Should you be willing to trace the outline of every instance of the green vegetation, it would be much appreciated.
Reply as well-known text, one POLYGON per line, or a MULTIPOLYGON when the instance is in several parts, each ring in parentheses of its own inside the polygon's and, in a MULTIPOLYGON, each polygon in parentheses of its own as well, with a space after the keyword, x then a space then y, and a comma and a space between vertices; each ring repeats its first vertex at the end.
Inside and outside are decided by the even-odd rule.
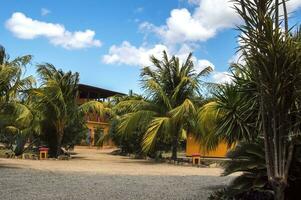
POLYGON ((12 60, 10 60, 4 48, 0 46, 0 117, 0 138, 5 144, 7 148, 12 149, 14 144, 18 146, 14 149, 16 154, 20 154, 22 151, 25 143, 24 141, 33 134, 37 133, 36 121, 38 117, 34 110, 34 106, 32 101, 27 94, 27 91, 31 89, 34 86, 35 82, 34 78, 31 76, 27 77, 23 77, 23 72, 25 68, 30 62, 32 57, 29 55, 18 57, 12 60))
POLYGON ((295 169, 300 167, 300 155, 298 151, 298 143, 300 143, 300 119, 301 43, 300 31, 294 32, 288 28, 288 16, 286 12, 286 1, 275 1, 269 0, 249 1, 235 0, 237 11, 245 23, 238 28, 241 32, 240 39, 241 46, 239 50, 242 55, 242 62, 233 64, 231 68, 233 83, 218 87, 214 95, 215 99, 203 107, 199 117, 204 135, 204 142, 209 149, 214 148, 221 140, 225 141, 230 145, 240 143, 228 156, 233 160, 225 164, 225 175, 238 171, 243 172, 242 176, 236 178, 226 191, 219 193, 229 197, 229 199, 240 199, 229 191, 234 188, 239 194, 254 193, 271 190, 275 200, 296 199, 288 196, 299 191, 295 190, 300 186, 300 174, 295 169), (280 10, 284 10, 284 16, 279 15, 280 10))
POLYGON ((182 62, 175 56, 169 57, 164 51, 161 59, 151 56, 152 65, 143 68, 140 75, 142 88, 145 92, 142 96, 132 93, 128 96, 116 97, 107 104, 94 101, 78 106, 75 101, 79 75, 75 73, 58 70, 51 64, 37 65, 37 71, 42 82, 40 87, 35 87, 34 77, 23 77, 23 70, 30 62, 32 56, 23 56, 10 61, 3 48, 0 49, 0 141, 17 154, 24 152, 24 146, 27 140, 33 143, 47 144, 51 149, 54 156, 59 156, 61 146, 73 146, 83 138, 85 132, 84 113, 93 111, 102 116, 110 115, 111 131, 106 135, 99 131, 95 142, 100 145, 110 139, 125 153, 146 154, 153 157, 163 151, 172 151, 172 159, 177 159, 178 148, 185 142, 188 133, 200 140, 202 146, 210 150, 217 148, 219 142, 226 142, 232 149, 227 155, 229 160, 223 163, 225 176, 238 172, 243 172, 229 186, 212 194, 210 199, 296 199, 292 195, 301 188, 301 111, 301 26, 298 30, 289 29, 285 0, 246 0, 234 0, 236 10, 245 23, 237 28, 241 31, 239 52, 241 56, 241 62, 232 64, 230 70, 232 74, 232 82, 218 85, 212 84, 210 98, 205 98, 200 91, 208 91, 208 85, 202 79, 213 70, 208 67, 199 72, 195 71, 191 54, 182 62), (278 14, 283 11, 283 15, 278 14))
POLYGON ((202 85, 200 79, 210 73, 212 70, 209 66, 200 72, 195 71, 192 59, 192 54, 189 55, 185 61, 181 64, 179 58, 176 57, 168 58, 167 53, 163 51, 163 57, 161 61, 153 56, 150 58, 154 66, 144 67, 141 72, 141 80, 142 86, 145 91, 146 96, 139 99, 131 99, 119 102, 115 109, 124 111, 119 120, 118 130, 119 134, 129 136, 135 133, 142 142, 142 152, 150 152, 156 150, 161 150, 162 146, 166 149, 170 144, 172 153, 172 159, 177 159, 177 154, 179 143, 185 140, 187 132, 191 134, 196 134, 196 112, 199 106, 204 100, 199 91, 202 85))
POLYGON ((0 74, 1 78, 0 85, 0 142, 4 143, 6 147, 14 151, 15 155, 20 155, 28 148, 33 146, 46 145, 50 147, 50 154, 55 157, 59 156, 61 152, 61 147, 69 148, 80 142, 85 136, 86 128, 83 114, 91 111, 96 112, 100 115, 104 115, 104 105, 100 102, 94 101, 78 106, 76 102, 77 89, 79 80, 79 73, 65 72, 58 70, 52 65, 47 63, 37 66, 37 71, 42 84, 38 87, 35 86, 35 79, 31 76, 23 78, 23 72, 25 68, 31 61, 31 56, 23 56, 10 61, 3 47, 0 48, 0 74), (26 142, 30 142, 29 146, 25 147, 26 142))

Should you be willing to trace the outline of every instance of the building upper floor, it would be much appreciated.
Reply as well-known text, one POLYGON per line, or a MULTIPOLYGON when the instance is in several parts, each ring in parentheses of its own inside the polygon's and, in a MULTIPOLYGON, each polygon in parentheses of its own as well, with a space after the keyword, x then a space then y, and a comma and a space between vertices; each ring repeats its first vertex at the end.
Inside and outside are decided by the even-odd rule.
POLYGON ((121 95, 121 96, 125 95, 125 94, 118 92, 101 88, 93 86, 83 84, 79 84, 78 87, 78 93, 77 102, 80 104, 82 104, 89 101, 94 100, 103 102, 107 101, 112 97, 116 95, 121 95))
MULTIPOLYGON (((125 95, 125 94, 118 92, 105 89, 93 86, 83 84, 79 84, 78 87, 78 92, 76 102, 80 105, 89 101, 96 101, 105 102, 109 101, 111 97, 118 95, 122 96, 125 95)), ((101 122, 103 122, 107 120, 102 118, 101 117, 94 113, 88 113, 90 114, 86 115, 86 121, 101 122)))

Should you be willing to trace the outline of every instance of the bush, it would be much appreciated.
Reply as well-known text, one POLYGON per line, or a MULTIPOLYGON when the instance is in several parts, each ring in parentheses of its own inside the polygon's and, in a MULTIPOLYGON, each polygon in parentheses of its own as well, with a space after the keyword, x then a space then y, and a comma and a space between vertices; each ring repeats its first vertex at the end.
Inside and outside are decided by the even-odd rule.
POLYGON ((251 190, 246 192, 241 193, 237 195, 232 196, 231 193, 232 192, 228 189, 224 188, 225 189, 218 190, 213 193, 209 196, 208 200, 273 200, 274 198, 273 193, 270 191, 251 190))

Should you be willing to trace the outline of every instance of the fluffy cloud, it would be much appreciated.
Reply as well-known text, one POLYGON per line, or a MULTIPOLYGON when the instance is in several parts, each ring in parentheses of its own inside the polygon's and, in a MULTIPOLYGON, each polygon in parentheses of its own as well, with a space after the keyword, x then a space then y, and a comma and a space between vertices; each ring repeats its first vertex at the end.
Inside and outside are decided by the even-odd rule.
POLYGON ((293 12, 299 8, 301 7, 301 0, 291 0, 287 2, 288 12, 293 12))
MULTIPOLYGON (((142 46, 138 47, 134 46, 127 41, 125 41, 119 46, 114 45, 110 48, 108 53, 102 57, 102 61, 106 64, 120 64, 136 66, 148 66, 152 64, 150 61, 150 56, 153 55, 158 58, 162 58, 162 51, 164 50, 170 55, 175 55, 180 58, 180 61, 184 61, 187 57, 190 52, 191 52, 191 48, 187 45, 183 45, 177 52, 171 52, 165 45, 161 44, 154 45, 153 47, 144 47, 142 46)), ((205 67, 211 66, 209 67, 215 68, 214 64, 207 60, 203 59, 198 59, 193 56, 192 59, 195 65, 196 72, 202 71, 205 67)))
POLYGON ((239 22, 239 18, 233 9, 233 3, 228 0, 199 0, 201 1, 192 0, 193 3, 198 5, 192 13, 185 8, 181 9, 173 9, 170 14, 170 17, 166 20, 166 24, 161 26, 156 26, 148 22, 141 23, 140 29, 154 32, 162 38, 165 43, 170 44, 186 42, 192 42, 205 41, 215 36, 217 33, 219 31, 226 28, 232 27, 239 22))
POLYGON ((201 60, 196 60, 195 63, 195 67, 197 72, 200 72, 207 67, 211 67, 214 71, 215 67, 215 65, 208 60, 204 59, 199 59, 201 60))
MULTIPOLYGON (((146 31, 150 31, 156 33, 163 41, 165 43, 169 45, 172 44, 177 44, 185 42, 201 42, 206 41, 211 38, 215 36, 221 30, 233 27, 241 22, 240 18, 234 9, 234 5, 232 1, 226 0, 186 0, 190 3, 196 7, 191 13, 187 8, 177 9, 173 9, 170 13, 170 17, 167 18, 165 25, 157 26, 148 22, 145 22, 140 25, 140 29, 146 31)), ((288 11, 293 12, 301 7, 301 0, 291 0, 287 2, 288 11)))
POLYGON ((230 83, 232 80, 231 74, 227 72, 213 72, 212 77, 212 81, 216 83, 230 83))
POLYGON ((143 66, 150 65, 151 63, 149 57, 152 55, 157 56, 155 57, 161 56, 163 50, 167 50, 167 46, 160 44, 155 45, 153 48, 140 47, 136 47, 132 45, 127 41, 125 41, 119 46, 114 45, 110 47, 109 52, 109 53, 103 56, 102 61, 107 64, 121 64, 137 66, 143 66))
MULTIPOLYGON (((121 45, 118 46, 114 45, 109 49, 109 53, 102 57, 102 62, 109 64, 125 65, 138 66, 151 66, 152 64, 149 59, 151 55, 153 55, 158 58, 162 58, 162 51, 165 50, 170 57, 170 54, 175 55, 180 58, 181 62, 185 60, 190 52, 190 48, 186 45, 182 46, 178 52, 169 52, 167 46, 160 44, 158 44, 152 47, 138 47, 134 46, 127 41, 123 41, 121 45)), ((217 83, 222 83, 231 82, 231 75, 227 72, 223 72, 213 71, 208 80, 217 83)), ((193 56, 192 59, 194 63, 196 72, 201 72, 205 68, 209 66, 215 69, 215 67, 213 63, 205 59, 198 59, 193 56)))
POLYGON ((94 39, 95 33, 94 31, 88 29, 84 31, 79 31, 71 32, 65 29, 64 25, 44 22, 32 19, 23 14, 24 13, 16 12, 11 16, 11 18, 6 21, 6 28, 14 34, 17 38, 24 39, 34 39, 38 37, 44 37, 48 39, 51 43, 57 46, 60 46, 67 49, 78 49, 92 47, 97 47, 101 46, 101 41, 94 39))

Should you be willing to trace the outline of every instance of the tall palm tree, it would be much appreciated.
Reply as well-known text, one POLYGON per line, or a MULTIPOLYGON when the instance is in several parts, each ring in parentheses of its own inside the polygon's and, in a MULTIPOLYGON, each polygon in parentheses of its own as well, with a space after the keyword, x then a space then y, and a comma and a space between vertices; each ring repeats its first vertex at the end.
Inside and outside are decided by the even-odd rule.
POLYGON ((155 147, 158 141, 166 140, 171 141, 172 151, 172 159, 177 159, 177 155, 179 140, 185 136, 187 132, 194 133, 194 122, 196 111, 196 106, 202 102, 202 97, 200 93, 201 85, 201 78, 207 75, 212 71, 211 67, 207 67, 200 72, 195 72, 191 53, 181 65, 179 58, 175 57, 169 58, 164 50, 162 61, 151 55, 152 66, 144 67, 141 72, 141 83, 146 95, 143 99, 123 101, 117 104, 117 109, 127 109, 128 113, 122 116, 119 128, 120 134, 130 134, 139 127, 144 133, 142 145, 144 151, 149 151, 155 147))

